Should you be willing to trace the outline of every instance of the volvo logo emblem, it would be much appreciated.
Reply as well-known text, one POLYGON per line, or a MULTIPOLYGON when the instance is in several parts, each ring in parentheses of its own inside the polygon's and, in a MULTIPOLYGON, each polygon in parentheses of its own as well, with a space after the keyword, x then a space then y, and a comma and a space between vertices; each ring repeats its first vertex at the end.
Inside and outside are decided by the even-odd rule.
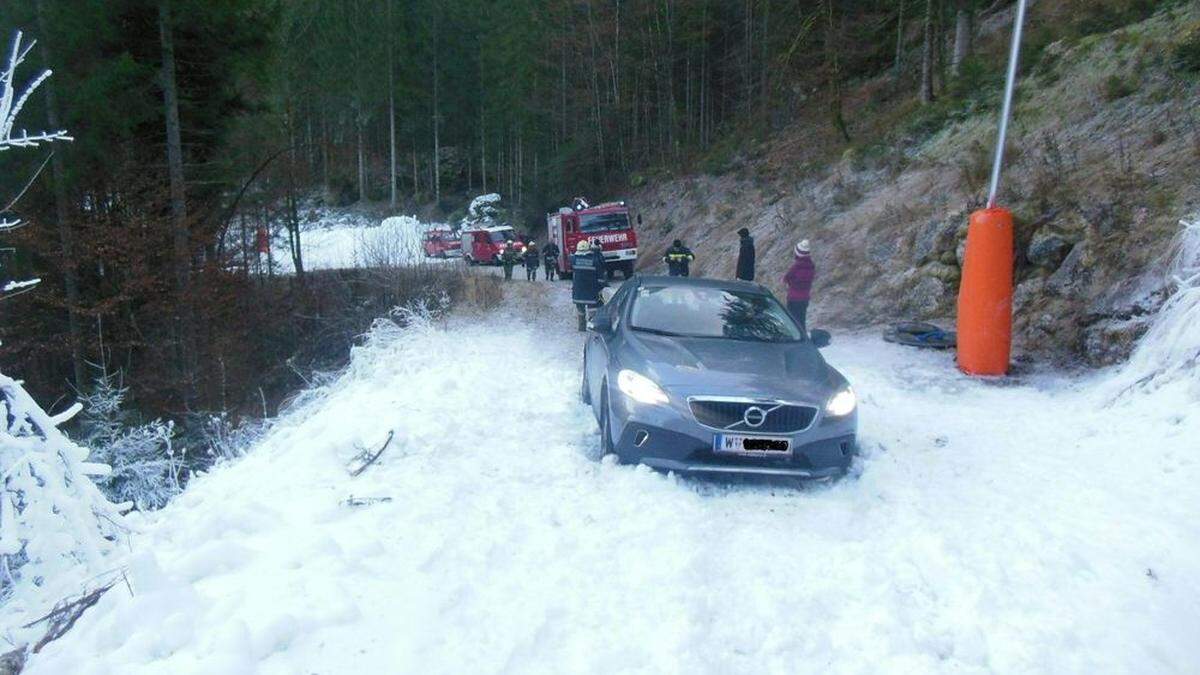
POLYGON ((743 422, 748 426, 752 428, 759 428, 765 423, 767 416, 767 412, 761 408, 756 406, 751 406, 746 409, 743 414, 743 422))

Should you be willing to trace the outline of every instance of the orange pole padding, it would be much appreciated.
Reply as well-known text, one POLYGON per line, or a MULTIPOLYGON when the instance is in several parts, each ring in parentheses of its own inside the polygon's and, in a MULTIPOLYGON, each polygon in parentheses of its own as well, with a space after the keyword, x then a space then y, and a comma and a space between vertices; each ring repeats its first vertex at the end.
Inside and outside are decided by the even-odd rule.
POLYGON ((986 376, 1000 376, 1008 373, 1012 336, 1013 261, 1013 215, 1005 208, 988 208, 975 211, 970 217, 958 304, 957 327, 957 359, 960 370, 969 375, 986 376))

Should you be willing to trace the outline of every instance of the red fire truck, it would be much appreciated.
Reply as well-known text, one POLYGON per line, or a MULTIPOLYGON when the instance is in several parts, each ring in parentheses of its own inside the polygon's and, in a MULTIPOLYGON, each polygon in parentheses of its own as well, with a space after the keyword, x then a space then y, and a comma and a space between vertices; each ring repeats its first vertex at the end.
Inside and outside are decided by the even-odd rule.
POLYGON ((422 245, 425 256, 431 258, 444 258, 461 255, 462 249, 461 239, 456 236, 452 230, 446 227, 428 229, 424 234, 422 245))
POLYGON ((515 247, 518 254, 523 254, 526 245, 518 238, 514 229, 507 225, 462 230, 461 236, 461 248, 463 259, 469 264, 477 264, 494 265, 500 263, 500 256, 503 246, 506 242, 515 247))
MULTIPOLYGON (((629 217, 629 210, 624 201, 603 203, 592 207, 581 198, 576 198, 572 207, 563 207, 558 212, 547 215, 547 224, 550 240, 560 248, 560 269, 565 276, 571 273, 571 257, 580 241, 599 239, 607 266, 608 276, 620 269, 625 278, 632 276, 637 261, 637 235, 629 217)), ((639 225, 641 221, 640 214, 637 219, 639 225)))

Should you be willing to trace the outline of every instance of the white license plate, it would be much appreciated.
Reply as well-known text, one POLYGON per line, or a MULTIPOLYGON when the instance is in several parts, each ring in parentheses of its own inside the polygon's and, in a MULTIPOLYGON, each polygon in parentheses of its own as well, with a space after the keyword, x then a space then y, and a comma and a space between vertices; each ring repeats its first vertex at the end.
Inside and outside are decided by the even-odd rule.
POLYGON ((791 454, 791 438, 753 436, 730 434, 715 434, 713 442, 714 452, 756 456, 785 456, 791 454))

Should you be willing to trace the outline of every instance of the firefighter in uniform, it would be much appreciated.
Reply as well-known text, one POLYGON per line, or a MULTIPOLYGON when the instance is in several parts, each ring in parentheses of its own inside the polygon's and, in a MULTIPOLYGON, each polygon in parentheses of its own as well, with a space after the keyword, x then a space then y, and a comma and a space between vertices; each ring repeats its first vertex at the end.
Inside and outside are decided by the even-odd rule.
POLYGON ((539 249, 532 240, 526 243, 526 248, 523 257, 524 264, 528 281, 536 281, 537 272, 540 261, 539 249))
POLYGON ((587 310, 602 306, 600 291, 606 286, 602 255, 585 240, 578 242, 572 261, 573 272, 572 299, 576 307, 579 331, 587 330, 587 310))
POLYGON ((553 280, 558 276, 559 270, 558 259, 560 251, 557 245, 553 242, 549 242, 542 248, 541 253, 544 263, 544 272, 546 280, 553 280))
POLYGON ((512 280, 513 269, 517 262, 517 255, 515 247, 511 241, 505 243, 500 256, 505 280, 512 280))
POLYGON ((695 256, 689 248, 683 245, 682 240, 676 239, 671 247, 668 248, 663 258, 668 267, 669 276, 679 276, 688 277, 690 272, 690 263, 694 260, 695 256))

